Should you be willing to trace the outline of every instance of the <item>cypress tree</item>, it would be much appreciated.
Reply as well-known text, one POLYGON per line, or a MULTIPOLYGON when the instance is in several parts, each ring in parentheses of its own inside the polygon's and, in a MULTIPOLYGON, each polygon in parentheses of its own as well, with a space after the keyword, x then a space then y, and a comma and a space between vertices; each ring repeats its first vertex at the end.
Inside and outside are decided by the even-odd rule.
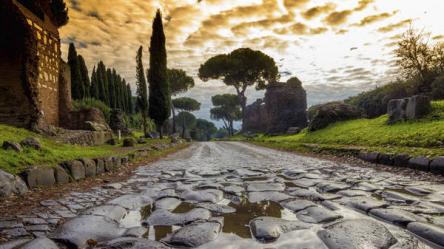
POLYGON ((137 66, 136 67, 136 77, 137 83, 136 81, 137 91, 137 100, 136 104, 137 108, 141 113, 142 117, 142 123, 145 137, 146 135, 147 137, 147 127, 148 105, 148 100, 147 85, 144 70, 142 61, 143 53, 143 47, 141 46, 137 52, 136 61, 137 66))
POLYGON ((101 60, 98 65, 97 72, 97 76, 99 88, 99 100, 100 100, 109 106, 108 90, 107 83, 108 79, 107 81, 106 69, 105 66, 101 60))
POLYGON ((109 97, 108 95, 109 101, 109 106, 112 108, 116 108, 116 98, 115 91, 116 93, 115 87, 116 81, 115 83, 114 78, 111 69, 107 69, 108 88, 109 97))
POLYGON ((133 110, 134 106, 133 108, 132 97, 132 93, 131 89, 130 84, 127 84, 126 88, 127 90, 127 96, 128 114, 132 114, 133 112, 133 110))
POLYGON ((149 97, 149 115, 155 122, 161 138, 163 137, 162 127, 165 121, 169 118, 170 114, 171 100, 169 83, 167 79, 167 56, 165 44, 165 37, 160 10, 159 9, 153 22, 153 27, 150 46, 150 67, 148 73, 149 88, 150 92, 149 97))
POLYGON ((99 91, 98 87, 97 76, 96 67, 94 66, 91 78, 91 85, 90 94, 92 98, 99 99, 99 91))
POLYGON ((90 92, 90 81, 88 71, 84 58, 80 55, 78 55, 78 60, 80 72, 81 86, 82 98, 87 98, 91 97, 90 92))
POLYGON ((78 57, 76 49, 73 43, 70 43, 69 47, 68 58, 68 63, 70 67, 71 71, 71 95, 73 99, 81 99, 82 97, 82 89, 81 76, 80 69, 78 61, 78 57))

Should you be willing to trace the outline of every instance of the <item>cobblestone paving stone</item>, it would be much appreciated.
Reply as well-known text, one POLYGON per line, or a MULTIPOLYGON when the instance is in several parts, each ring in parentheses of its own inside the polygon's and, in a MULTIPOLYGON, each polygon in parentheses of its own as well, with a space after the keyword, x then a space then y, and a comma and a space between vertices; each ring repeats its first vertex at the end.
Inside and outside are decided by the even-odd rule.
POLYGON ((42 201, 40 207, 25 215, 0 218, 0 237, 6 242, 0 245, 0 249, 27 248, 134 248, 221 248, 225 249, 262 248, 322 248, 337 249, 360 248, 403 248, 444 248, 444 185, 426 181, 416 181, 402 175, 330 161, 296 155, 234 142, 200 143, 156 163, 137 169, 129 180, 94 188, 85 193, 74 192, 61 199, 42 201))

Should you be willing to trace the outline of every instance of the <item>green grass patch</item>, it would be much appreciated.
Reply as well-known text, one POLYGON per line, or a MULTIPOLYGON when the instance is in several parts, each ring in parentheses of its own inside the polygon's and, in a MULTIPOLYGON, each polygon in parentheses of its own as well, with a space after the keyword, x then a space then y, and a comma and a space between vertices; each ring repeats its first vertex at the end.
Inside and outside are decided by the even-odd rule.
MULTIPOLYGON (((71 160, 81 158, 88 158, 129 154, 131 150, 122 149, 122 144, 94 146, 82 146, 63 144, 37 134, 25 129, 16 128, 6 125, 0 125, 0 144, 2 144, 4 140, 19 142, 28 137, 33 137, 38 139, 42 145, 42 149, 38 150, 26 148, 20 153, 10 150, 4 150, 0 148, 0 169, 1 169, 13 174, 17 174, 21 172, 29 166, 52 166, 65 160, 71 160)), ((162 140, 156 139, 148 139, 146 144, 136 146, 139 147, 148 146, 155 143, 168 143, 167 139, 162 140)))
MULTIPOLYGON (((340 148, 349 147, 356 147, 364 149, 390 153, 408 153, 412 155, 425 155, 429 156, 444 155, 444 101, 436 101, 432 103, 432 112, 424 118, 413 121, 402 122, 391 125, 387 125, 387 115, 382 116, 374 119, 361 119, 338 122, 329 126, 324 129, 313 132, 304 131, 296 135, 270 137, 262 135, 258 136, 250 140, 266 145, 296 150, 300 149, 302 144, 317 144, 321 146, 327 146, 340 148)), ((240 140, 245 139, 238 136, 232 140, 240 140)))

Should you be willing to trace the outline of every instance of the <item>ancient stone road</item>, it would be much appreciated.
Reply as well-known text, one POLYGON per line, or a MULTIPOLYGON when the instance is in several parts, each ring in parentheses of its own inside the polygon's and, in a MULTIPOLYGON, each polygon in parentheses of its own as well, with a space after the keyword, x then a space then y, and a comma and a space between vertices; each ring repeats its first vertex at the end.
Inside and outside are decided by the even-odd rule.
POLYGON ((234 142, 197 143, 190 148, 148 166, 139 168, 129 181, 93 189, 87 193, 72 193, 64 199, 43 201, 40 209, 27 216, 0 219, 0 232, 13 240, 8 244, 0 245, 0 249, 11 248, 88 248, 223 248, 227 249, 244 248, 328 248, 333 249, 366 248, 442 248, 444 244, 444 185, 421 181, 413 181, 407 177, 339 163, 301 156, 234 142))

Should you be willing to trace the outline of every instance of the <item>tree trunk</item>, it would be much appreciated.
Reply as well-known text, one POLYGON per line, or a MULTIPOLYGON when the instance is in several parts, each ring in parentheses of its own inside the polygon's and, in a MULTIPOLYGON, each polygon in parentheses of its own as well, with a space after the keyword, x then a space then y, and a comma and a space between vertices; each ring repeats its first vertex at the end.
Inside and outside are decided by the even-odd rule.
POLYGON ((175 109, 173 105, 171 106, 172 112, 172 127, 173 125, 172 129, 172 133, 175 134, 176 132, 176 126, 175 113, 175 109))
POLYGON ((142 119, 143 130, 145 138, 149 137, 148 136, 147 129, 147 117, 146 112, 142 112, 142 117, 143 121, 142 119))
POLYGON ((242 130, 244 130, 245 112, 247 100, 243 91, 241 92, 238 91, 238 95, 241 108, 242 122, 242 130))
POLYGON ((163 129, 162 125, 157 125, 157 127, 159 134, 160 139, 163 139, 163 129))
POLYGON ((182 123, 182 138, 185 139, 185 133, 186 129, 185 122, 184 120, 182 123))

